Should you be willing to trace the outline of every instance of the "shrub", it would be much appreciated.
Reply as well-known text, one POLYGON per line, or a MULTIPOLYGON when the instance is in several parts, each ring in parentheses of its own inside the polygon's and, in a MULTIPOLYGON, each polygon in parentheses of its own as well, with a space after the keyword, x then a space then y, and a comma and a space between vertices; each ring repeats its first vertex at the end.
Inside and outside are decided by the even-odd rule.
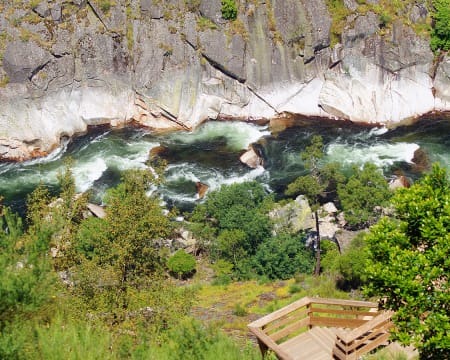
POLYGON ((435 0, 432 1, 434 9, 432 13, 433 22, 434 22, 432 33, 431 43, 431 47, 434 51, 441 50, 447 51, 450 50, 450 0, 435 0))
POLYGON ((381 207, 386 206, 391 195, 387 182, 384 178, 382 172, 374 164, 366 163, 362 169, 354 168, 354 173, 349 179, 346 184, 338 184, 338 196, 345 214, 345 218, 350 226, 354 228, 361 228, 376 222, 381 214, 381 207))
POLYGON ((233 310, 233 314, 240 317, 246 316, 248 312, 247 312, 246 308, 239 303, 236 303, 233 310))
POLYGON ((233 20, 237 18, 237 6, 235 0, 223 0, 221 1, 222 5, 221 11, 222 13, 222 17, 227 20, 233 20))
POLYGON ((304 238, 300 235, 295 236, 287 234, 281 234, 264 242, 259 248, 253 259, 255 270, 260 275, 266 276, 271 279, 287 279, 299 272, 308 273, 312 272, 313 264, 313 257, 311 251, 306 250, 304 238))
POLYGON ((196 263, 195 259, 193 255, 189 254, 184 250, 178 250, 173 256, 168 259, 167 264, 170 271, 175 274, 180 278, 185 277, 193 273, 196 267, 196 263))

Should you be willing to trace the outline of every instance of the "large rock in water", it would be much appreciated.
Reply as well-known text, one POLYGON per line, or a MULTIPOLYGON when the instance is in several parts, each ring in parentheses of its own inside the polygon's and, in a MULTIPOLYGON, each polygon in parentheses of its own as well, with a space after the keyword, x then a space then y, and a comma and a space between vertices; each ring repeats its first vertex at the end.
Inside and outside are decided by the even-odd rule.
POLYGON ((257 150, 256 150, 254 146, 250 146, 249 149, 240 156, 240 161, 248 166, 252 168, 256 168, 264 165, 264 160, 257 150))
POLYGON ((183 1, 179 0, 161 1, 146 0, 114 1, 108 9, 93 1, 74 1, 4 2, 0 20, 2 62, 0 68, 0 158, 22 160, 47 154, 60 144, 61 139, 85 132, 88 126, 102 124, 121 126, 132 121, 155 130, 193 129, 207 119, 236 119, 251 120, 268 119, 286 113, 348 119, 353 121, 395 124, 433 110, 450 111, 449 55, 443 56, 436 65, 427 40, 417 35, 405 23, 429 21, 429 15, 423 9, 423 1, 405 8, 404 19, 380 30, 379 15, 372 12, 359 14, 356 0, 346 0, 345 4, 352 14, 347 18, 340 43, 331 48, 331 17, 325 0, 292 0, 265 2, 242 2, 235 22, 221 18, 221 4, 220 0, 183 1))

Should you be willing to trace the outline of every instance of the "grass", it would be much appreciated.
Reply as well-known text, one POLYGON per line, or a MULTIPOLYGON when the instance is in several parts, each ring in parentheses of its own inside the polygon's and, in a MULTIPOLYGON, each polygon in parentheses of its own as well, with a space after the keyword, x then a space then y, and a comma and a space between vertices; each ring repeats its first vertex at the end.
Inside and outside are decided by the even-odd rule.
POLYGON ((357 0, 358 6, 355 12, 347 8, 342 0, 326 0, 329 11, 332 18, 331 35, 331 47, 341 41, 341 36, 346 26, 350 25, 347 20, 348 17, 355 14, 364 15, 371 11, 379 16, 380 29, 379 31, 380 35, 388 34, 392 29, 392 25, 395 21, 399 20, 414 30, 417 35, 426 37, 430 37, 431 25, 431 18, 428 16, 424 23, 412 24, 409 19, 409 15, 408 11, 414 6, 415 0, 380 0, 379 4, 375 5, 370 4, 363 0, 357 0))
MULTIPOLYGON (((334 298, 349 298, 349 294, 335 289, 335 279, 324 274, 318 278, 311 275, 305 275, 295 279, 267 283, 255 281, 235 282, 225 285, 217 285, 207 284, 195 285, 197 290, 197 301, 193 304, 197 310, 202 309, 207 312, 206 316, 209 320, 222 323, 224 328, 239 332, 247 332, 246 325, 258 316, 267 314, 306 296, 316 296, 334 298)), ((205 317, 204 311, 200 313, 205 317)))
POLYGON ((217 29, 217 27, 215 23, 209 19, 205 17, 201 16, 200 15, 197 19, 196 24, 196 30, 202 32, 208 30, 213 30, 217 29))

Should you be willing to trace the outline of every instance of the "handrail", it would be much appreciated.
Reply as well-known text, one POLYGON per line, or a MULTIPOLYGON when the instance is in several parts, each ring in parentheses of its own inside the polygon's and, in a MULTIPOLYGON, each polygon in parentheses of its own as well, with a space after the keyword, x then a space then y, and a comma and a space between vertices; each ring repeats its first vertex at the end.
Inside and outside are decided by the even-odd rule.
POLYGON ((363 325, 355 329, 348 333, 344 333, 339 331, 336 332, 337 339, 333 351, 333 355, 340 360, 351 360, 356 359, 360 356, 376 348, 386 342, 390 336, 389 331, 392 326, 391 320, 393 313, 392 311, 386 311, 368 321, 363 325))
POLYGON ((392 317, 393 313, 392 311, 386 311, 368 321, 363 325, 355 329, 348 333, 341 333, 338 337, 344 344, 349 344, 355 340, 362 336, 369 331, 377 328, 385 323, 390 321, 392 317))

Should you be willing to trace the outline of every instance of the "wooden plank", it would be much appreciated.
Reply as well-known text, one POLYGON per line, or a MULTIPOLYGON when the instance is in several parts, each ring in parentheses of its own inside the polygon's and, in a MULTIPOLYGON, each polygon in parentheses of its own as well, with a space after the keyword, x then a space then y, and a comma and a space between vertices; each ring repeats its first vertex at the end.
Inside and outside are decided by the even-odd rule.
POLYGON ((270 349, 276 353, 278 358, 281 360, 293 360, 291 356, 290 356, 277 344, 261 330, 259 328, 251 327, 249 325, 249 330, 261 341, 270 349))
POLYGON ((386 333, 379 337, 377 340, 369 342, 368 344, 363 347, 362 347, 355 352, 357 358, 380 346, 384 344, 389 338, 390 334, 386 333))
POLYGON ((269 335, 272 340, 276 341, 289 335, 299 330, 304 327, 306 327, 310 324, 310 320, 308 317, 304 319, 287 326, 281 330, 276 332, 269 335))
POLYGON ((298 312, 293 313, 293 315, 285 318, 280 318, 280 320, 276 320, 273 322, 263 327, 264 332, 267 334, 271 331, 281 327, 282 326, 297 320, 301 320, 305 318, 308 314, 309 310, 305 309, 305 310, 298 312))
POLYGON ((341 309, 321 308, 316 308, 312 307, 311 312, 314 313, 322 313, 333 314, 342 315, 363 316, 370 316, 374 317, 377 316, 378 312, 362 311, 349 310, 341 309))
POLYGON ((333 332, 327 328, 323 328, 318 327, 311 329, 309 332, 310 334, 318 344, 320 344, 324 351, 331 355, 332 353, 332 349, 335 343, 335 336, 333 332))
POLYGON ((378 308, 378 304, 373 302, 364 301, 346 300, 337 299, 319 298, 311 298, 311 302, 313 305, 316 304, 337 305, 348 306, 359 307, 374 308, 378 308))
POLYGON ((386 329, 390 328, 390 320, 392 316, 393 312, 391 311, 386 311, 369 321, 357 328, 352 330, 352 331, 345 334, 339 334, 339 337, 342 342, 348 344, 364 334, 369 331, 384 325, 386 329))
POLYGON ((295 360, 331 360, 331 355, 326 352, 321 345, 314 340, 309 332, 300 335, 296 337, 281 345, 284 351, 285 351, 295 360))
POLYGON ((297 309, 310 304, 310 298, 305 297, 287 306, 269 314, 255 321, 247 326, 255 328, 262 328, 263 326, 268 324, 275 320, 280 318, 292 312, 297 309))
POLYGON ((376 329, 376 330, 366 333, 368 334, 357 339, 349 345, 347 345, 346 350, 347 352, 351 352, 360 347, 364 344, 367 343, 375 341, 381 336, 387 333, 389 336, 389 332, 383 329, 376 329))
POLYGON ((356 328, 366 323, 367 321, 366 320, 358 319, 345 319, 341 318, 323 317, 311 316, 310 319, 310 324, 313 326, 328 326, 346 328, 356 328))

